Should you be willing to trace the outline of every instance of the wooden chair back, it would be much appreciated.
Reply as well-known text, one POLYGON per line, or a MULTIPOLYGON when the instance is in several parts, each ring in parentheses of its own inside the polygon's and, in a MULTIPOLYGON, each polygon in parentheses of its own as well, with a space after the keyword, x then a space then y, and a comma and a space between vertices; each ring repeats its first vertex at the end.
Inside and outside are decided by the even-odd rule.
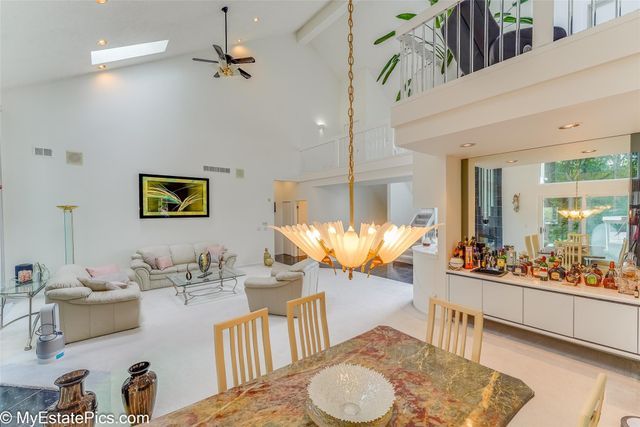
POLYGON ((483 331, 483 316, 482 312, 431 297, 429 300, 427 331, 426 342, 465 358, 465 353, 467 341, 467 333, 469 325, 469 318, 471 317, 473 321, 473 345, 470 360, 479 363, 481 351, 483 331), (436 340, 436 312, 439 307, 440 310, 438 330, 439 334, 436 340))
POLYGON ((287 320, 292 362, 302 359, 326 349, 330 347, 330 342, 327 322, 325 292, 321 292, 309 296, 287 301, 287 320), (296 330, 295 323, 297 323, 297 336, 296 330), (293 321, 297 316, 297 322, 293 321), (297 337, 299 335, 299 346, 297 337), (298 347, 301 349, 298 353, 298 347))
POLYGON ((272 357, 269 333, 268 310, 266 308, 214 325, 214 342, 218 388, 218 392, 223 392, 227 390, 227 382, 224 343, 224 331, 228 329, 229 341, 229 351, 231 359, 231 368, 234 387, 245 383, 261 376, 263 371, 261 365, 259 335, 264 359, 264 373, 270 373, 273 369, 272 357), (257 325, 259 319, 261 326, 257 325))
POLYGON ((607 378, 605 374, 600 373, 596 379, 596 383, 582 409, 580 415, 578 423, 578 427, 596 427, 598 424, 601 416, 606 382, 607 378))

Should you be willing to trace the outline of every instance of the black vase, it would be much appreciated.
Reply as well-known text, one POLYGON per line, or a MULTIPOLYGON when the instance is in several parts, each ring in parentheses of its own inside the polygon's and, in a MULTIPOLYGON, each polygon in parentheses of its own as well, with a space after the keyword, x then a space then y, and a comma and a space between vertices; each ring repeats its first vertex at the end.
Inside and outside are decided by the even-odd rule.
POLYGON ((122 398, 125 411, 128 415, 134 415, 138 416, 143 415, 149 416, 147 420, 139 419, 137 423, 150 420, 153 412, 157 391, 157 377, 155 372, 149 370, 150 362, 143 361, 132 365, 128 370, 130 376, 123 384, 121 388, 122 398))

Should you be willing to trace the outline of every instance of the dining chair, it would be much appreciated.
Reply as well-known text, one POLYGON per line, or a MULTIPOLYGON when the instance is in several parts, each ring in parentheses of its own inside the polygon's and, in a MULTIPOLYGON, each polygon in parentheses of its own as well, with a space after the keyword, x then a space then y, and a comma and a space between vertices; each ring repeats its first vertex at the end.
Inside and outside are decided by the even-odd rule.
POLYGON ((261 376, 262 372, 259 345, 260 340, 264 359, 265 375, 273 370, 273 366, 269 333, 268 310, 266 308, 214 325, 214 339, 218 392, 223 392, 227 390, 227 383, 224 344, 224 331, 228 329, 229 341, 229 349, 231 360, 231 368, 234 387, 245 383, 261 376), (257 327, 258 320, 260 320, 260 331, 257 327))
POLYGON ((578 427, 596 427, 598 424, 601 416, 606 382, 607 378, 605 374, 600 373, 596 379, 596 383, 582 409, 579 418, 578 427))
POLYGON ((431 297, 429 303, 427 330, 426 342, 433 345, 462 357, 466 357, 465 355, 469 318, 471 317, 473 321, 473 345, 470 360, 479 363, 481 351, 483 332, 483 313, 479 311, 431 297), (436 328, 436 312, 439 306, 440 310, 438 331, 440 332, 436 342, 435 330, 436 328))
POLYGON ((330 347, 326 310, 325 292, 321 292, 309 296, 287 301, 287 320, 292 362, 302 359, 319 352, 330 347), (296 331, 295 323, 297 323, 297 332, 299 337, 300 354, 298 351, 298 342, 296 331), (297 322, 293 320, 297 316, 297 322))
POLYGON ((535 256, 539 253, 541 249, 540 242, 540 238, 538 234, 537 233, 531 235, 531 242, 535 256))
POLYGON ((533 260, 536 258, 536 254, 533 247, 531 240, 531 235, 525 235, 524 237, 525 243, 525 247, 530 259, 533 260))

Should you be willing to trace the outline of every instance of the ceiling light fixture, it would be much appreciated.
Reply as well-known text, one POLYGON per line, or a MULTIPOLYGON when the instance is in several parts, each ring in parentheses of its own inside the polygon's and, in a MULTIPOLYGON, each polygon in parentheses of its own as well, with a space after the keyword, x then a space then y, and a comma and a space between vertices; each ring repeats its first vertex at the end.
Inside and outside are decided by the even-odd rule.
POLYGON ((241 39, 237 39, 237 43, 241 43, 241 39))
POLYGON ((518 162, 518 160, 516 159, 510 159, 512 160, 507 160, 506 163, 513 164, 518 162))
POLYGON ((558 127, 559 130, 566 130, 576 128, 580 126, 582 124, 578 122, 572 122, 574 123, 569 123, 558 127))
POLYGON ((101 39, 97 41, 97 45, 102 46, 106 46, 108 43, 109 42, 105 39, 101 39))
POLYGON ((376 226, 373 222, 369 224, 361 223, 359 233, 355 232, 354 207, 354 131, 353 44, 353 0, 348 0, 348 7, 348 98, 348 177, 349 199, 349 226, 345 232, 342 221, 323 223, 314 223, 313 225, 299 224, 291 226, 273 227, 284 235, 311 258, 319 262, 325 263, 335 268, 334 259, 341 265, 343 272, 348 270, 350 280, 354 269, 360 269, 363 273, 367 268, 369 273, 376 267, 393 261, 428 231, 437 227, 437 225, 427 227, 397 226, 391 223, 376 226))
POLYGON ((585 154, 589 154, 593 153, 597 151, 596 149, 589 149, 585 150, 582 150, 581 153, 585 154))
MULTIPOLYGON (((611 208, 611 205, 600 205, 585 209, 561 209, 557 211, 559 215, 565 218, 576 221, 581 221, 593 215, 598 214, 611 208)), ((582 200, 578 195, 578 185, 580 177, 580 170, 581 170, 583 161, 580 161, 577 170, 575 178, 576 187, 575 188, 575 200, 582 200)))
POLYGON ((104 70, 108 67, 104 64, 99 64, 97 68, 101 70, 104 70))
POLYGON ((96 0, 96 3, 99 4, 106 4, 108 0, 96 0))
POLYGON ((114 48, 97 50, 91 52, 91 57, 92 65, 103 63, 107 63, 122 60, 156 54, 165 52, 168 44, 168 40, 151 42, 114 48))
POLYGON ((465 143, 460 145, 461 148, 468 148, 472 147, 476 145, 475 143, 465 143))
POLYGON ((258 17, 254 17, 253 20, 253 21, 257 23, 258 21, 259 23, 259 18, 258 17))

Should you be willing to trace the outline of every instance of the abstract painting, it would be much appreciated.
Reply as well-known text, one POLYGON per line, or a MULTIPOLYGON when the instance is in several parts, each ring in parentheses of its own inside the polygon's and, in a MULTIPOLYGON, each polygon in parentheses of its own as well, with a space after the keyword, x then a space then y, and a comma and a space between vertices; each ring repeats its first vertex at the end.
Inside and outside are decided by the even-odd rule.
POLYGON ((162 218, 209 217, 209 178, 199 178, 157 175, 139 174, 139 196, 140 218, 162 218))

